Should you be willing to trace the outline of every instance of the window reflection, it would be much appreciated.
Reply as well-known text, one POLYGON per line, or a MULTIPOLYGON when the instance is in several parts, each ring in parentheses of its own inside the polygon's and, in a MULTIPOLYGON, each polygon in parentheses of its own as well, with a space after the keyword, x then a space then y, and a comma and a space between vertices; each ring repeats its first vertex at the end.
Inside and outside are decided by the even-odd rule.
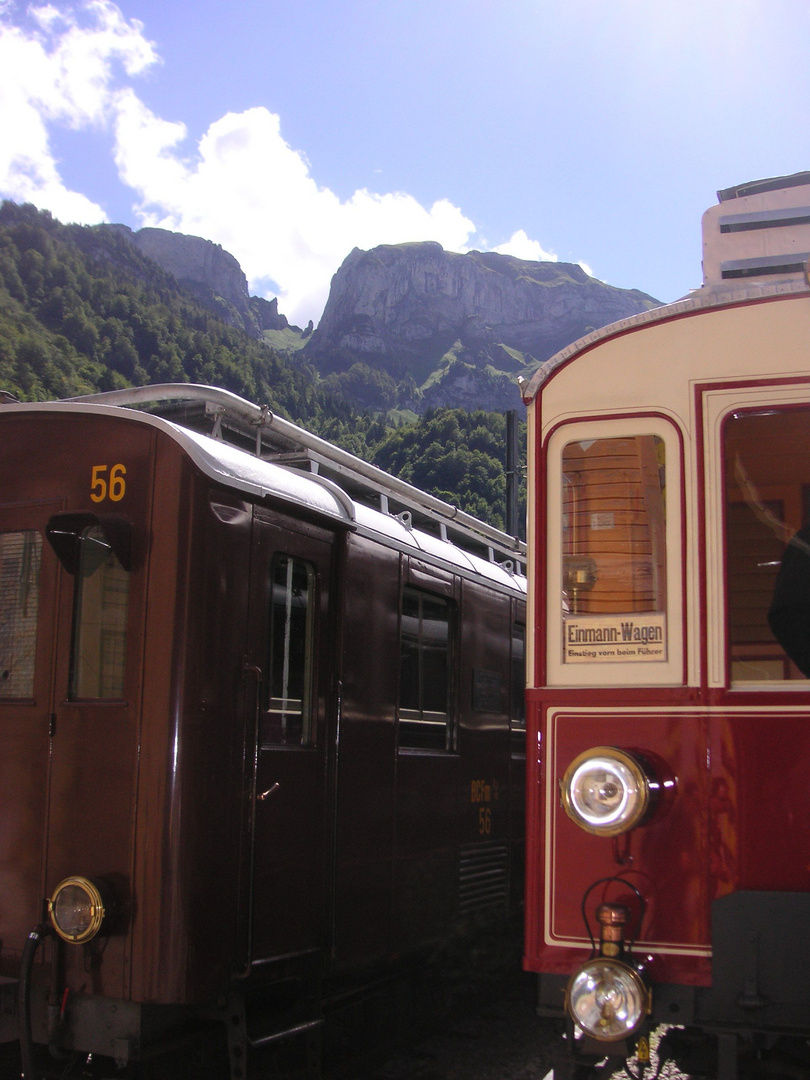
POLYGON ((775 682, 799 679, 810 673, 810 557, 808 550, 810 515, 810 411, 806 407, 739 413, 728 418, 724 431, 727 625, 732 683, 775 682))
POLYGON ((403 747, 448 750, 453 749, 454 737, 449 712, 450 672, 450 605, 445 599, 407 587, 403 592, 400 655, 400 672, 399 745, 403 747))
POLYGON ((0 699, 29 699, 33 697, 39 597, 39 578, 42 542, 41 536, 33 531, 19 531, 0 534, 0 699))
POLYGON ((648 434, 570 442, 564 447, 562 465, 563 652, 565 662, 661 661, 667 658, 666 462, 664 441, 648 434))
POLYGON ((511 724, 514 729, 525 731, 526 724, 525 695, 525 625, 516 623, 512 627, 511 654, 511 724))
POLYGON ((268 667, 268 696, 263 717, 261 739, 263 745, 307 746, 313 743, 311 696, 311 682, 315 592, 314 585, 314 570, 309 563, 285 555, 275 557, 271 571, 270 625, 268 667))
POLYGON ((101 528, 94 525, 85 529, 80 536, 78 570, 76 578, 71 675, 71 698, 112 700, 124 698, 124 686, 129 598, 129 573, 123 568, 101 528))

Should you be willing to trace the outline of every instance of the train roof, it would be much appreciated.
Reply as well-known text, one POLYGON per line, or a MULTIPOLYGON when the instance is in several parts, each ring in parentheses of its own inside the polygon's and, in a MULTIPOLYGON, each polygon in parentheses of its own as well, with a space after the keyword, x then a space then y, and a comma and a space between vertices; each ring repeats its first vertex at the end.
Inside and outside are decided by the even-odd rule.
POLYGON ((719 286, 698 289, 684 299, 642 313, 608 325, 575 341, 541 364, 529 381, 519 381, 521 394, 525 404, 531 403, 541 387, 565 362, 607 339, 677 317, 691 315, 735 304, 793 295, 807 297, 810 286, 802 282, 795 281, 770 285, 746 282, 727 287, 719 286))
POLYGON ((678 301, 652 309, 605 326, 578 339, 541 364, 530 380, 518 380, 524 403, 530 404, 543 384, 568 360, 610 338, 668 320, 744 303, 798 295, 807 296, 810 282, 810 171, 742 184, 718 192, 718 204, 709 208, 703 216, 703 284, 678 301))
POLYGON ((171 437, 205 475, 218 482, 258 499, 270 497, 300 508, 340 526, 373 537, 395 548, 452 568, 464 576, 483 578, 501 588, 525 593, 525 543, 411 486, 271 413, 225 391, 188 384, 136 388, 58 402, 0 403, 0 413, 67 413, 112 416, 156 427, 171 437), (174 418, 134 408, 157 402, 167 405, 174 418), (210 434, 190 426, 208 423, 210 434))

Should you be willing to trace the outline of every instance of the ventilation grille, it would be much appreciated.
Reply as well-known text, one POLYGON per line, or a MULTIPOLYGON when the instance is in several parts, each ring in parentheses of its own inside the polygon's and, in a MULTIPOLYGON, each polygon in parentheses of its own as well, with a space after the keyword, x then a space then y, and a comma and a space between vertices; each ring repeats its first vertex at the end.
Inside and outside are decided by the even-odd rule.
POLYGON ((460 851, 459 908, 460 914, 467 915, 498 906, 506 906, 508 899, 508 870, 509 858, 507 845, 494 843, 481 843, 463 846, 460 851))

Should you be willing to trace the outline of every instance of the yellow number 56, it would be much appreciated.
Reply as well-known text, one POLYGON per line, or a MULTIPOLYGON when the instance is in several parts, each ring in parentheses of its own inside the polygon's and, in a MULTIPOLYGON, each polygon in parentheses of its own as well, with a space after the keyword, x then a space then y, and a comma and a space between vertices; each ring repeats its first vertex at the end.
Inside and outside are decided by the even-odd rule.
POLYGON ((114 502, 120 501, 124 496, 126 489, 126 483, 125 479, 126 469, 124 465, 119 463, 112 466, 104 465, 96 465, 92 466, 91 483, 91 499, 96 503, 101 502, 108 498, 114 502))

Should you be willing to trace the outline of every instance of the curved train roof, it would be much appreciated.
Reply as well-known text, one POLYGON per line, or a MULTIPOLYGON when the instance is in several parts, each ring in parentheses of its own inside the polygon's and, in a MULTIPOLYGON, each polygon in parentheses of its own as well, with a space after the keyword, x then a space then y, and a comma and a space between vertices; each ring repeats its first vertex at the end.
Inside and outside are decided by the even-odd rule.
POLYGON ((528 406, 551 375, 568 360, 610 338, 667 320, 691 316, 722 307, 807 293, 810 288, 810 171, 753 181, 717 192, 719 202, 704 213, 702 221, 703 257, 703 285, 681 300, 649 310, 599 329, 570 344, 542 364, 528 382, 519 380, 523 400, 528 406))
POLYGON ((641 313, 613 323, 594 331, 571 343, 539 366, 529 382, 520 382, 520 390, 524 403, 530 404, 542 386, 560 366, 575 356, 612 337, 671 319, 695 314, 729 305, 792 295, 807 295, 808 285, 801 281, 789 281, 771 284, 738 282, 733 284, 710 286, 695 290, 686 298, 641 313))
MULTIPOLYGON (((393 513, 369 506, 350 495, 344 487, 330 478, 286 464, 264 459, 222 440, 188 428, 165 418, 119 406, 82 401, 11 403, 0 405, 0 413, 67 413, 106 416, 155 427, 173 439, 205 475, 217 482, 258 499, 270 498, 302 508, 339 526, 373 537, 390 546, 446 566, 468 577, 484 578, 497 587, 519 593, 527 592, 521 543, 503 534, 513 547, 498 545, 498 550, 487 544, 487 532, 477 539, 482 551, 490 553, 486 558, 454 540, 445 526, 438 535, 414 525, 412 510, 393 513)), ((494 532, 482 522, 482 528, 494 532)))

